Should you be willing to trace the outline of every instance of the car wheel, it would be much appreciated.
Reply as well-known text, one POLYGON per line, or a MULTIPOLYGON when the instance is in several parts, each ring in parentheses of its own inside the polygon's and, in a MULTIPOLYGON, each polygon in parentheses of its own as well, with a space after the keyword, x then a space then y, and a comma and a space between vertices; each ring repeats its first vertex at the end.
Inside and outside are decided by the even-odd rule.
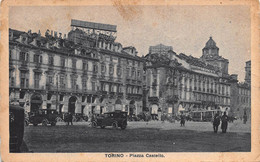
POLYGON ((38 124, 37 123, 33 123, 33 126, 37 126, 38 124))
POLYGON ((52 122, 51 125, 51 126, 55 126, 56 124, 56 122, 52 122))
POLYGON ((104 127, 106 126, 101 126, 102 129, 106 128, 104 127))
POLYGON ((94 120, 91 125, 93 127, 91 128, 96 128, 97 126, 97 124, 94 120))
POLYGON ((118 127, 118 126, 117 122, 113 122, 112 125, 113 129, 117 129, 118 127))
POLYGON ((47 118, 46 120, 45 118, 42 122, 43 127, 44 126, 47 126, 48 122, 47 118))
POLYGON ((63 121, 61 117, 57 117, 55 120, 57 121, 55 122, 62 122, 63 121))

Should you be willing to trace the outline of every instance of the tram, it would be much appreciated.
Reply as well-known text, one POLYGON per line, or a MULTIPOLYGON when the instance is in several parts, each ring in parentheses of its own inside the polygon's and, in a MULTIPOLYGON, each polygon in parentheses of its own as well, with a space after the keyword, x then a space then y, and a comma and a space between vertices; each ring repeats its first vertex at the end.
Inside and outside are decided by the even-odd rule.
POLYGON ((221 113, 221 111, 219 110, 203 110, 199 111, 193 111, 191 112, 191 116, 193 121, 201 121, 208 122, 212 121, 213 118, 216 113, 222 114, 221 113))

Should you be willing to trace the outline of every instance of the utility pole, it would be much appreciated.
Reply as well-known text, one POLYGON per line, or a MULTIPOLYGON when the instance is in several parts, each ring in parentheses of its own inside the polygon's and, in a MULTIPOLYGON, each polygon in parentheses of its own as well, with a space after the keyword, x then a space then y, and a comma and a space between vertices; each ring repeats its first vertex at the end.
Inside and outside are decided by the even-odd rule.
MULTIPOLYGON (((57 112, 58 102, 58 74, 56 74, 56 85, 57 89, 56 96, 56 110, 57 112)), ((59 111, 59 113, 60 113, 60 112, 59 111)))

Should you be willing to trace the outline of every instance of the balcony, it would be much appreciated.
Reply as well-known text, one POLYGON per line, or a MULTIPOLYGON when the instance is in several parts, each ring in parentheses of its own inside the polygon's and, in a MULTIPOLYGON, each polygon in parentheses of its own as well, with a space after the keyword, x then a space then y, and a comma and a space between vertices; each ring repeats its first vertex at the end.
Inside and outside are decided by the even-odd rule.
POLYGON ((127 93, 126 96, 127 99, 130 100, 141 100, 143 95, 142 94, 138 94, 132 93, 134 94, 130 93, 127 93))
POLYGON ((157 97, 148 97, 148 101, 150 102, 154 102, 155 103, 159 102, 159 98, 157 97))

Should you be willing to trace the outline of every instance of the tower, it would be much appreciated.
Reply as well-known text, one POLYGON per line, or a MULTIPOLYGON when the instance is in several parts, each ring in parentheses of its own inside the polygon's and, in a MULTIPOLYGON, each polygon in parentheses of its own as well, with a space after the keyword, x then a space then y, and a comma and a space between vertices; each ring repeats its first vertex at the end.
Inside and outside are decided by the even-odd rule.
POLYGON ((245 78, 245 83, 249 84, 250 86, 251 84, 251 60, 250 60, 246 62, 245 73, 246 71, 245 78))
POLYGON ((207 42, 206 42, 205 46, 202 50, 202 54, 201 59, 205 62, 214 66, 217 68, 218 68, 222 75, 227 75, 228 73, 228 67, 229 61, 221 56, 219 54, 219 49, 216 45, 216 43, 211 36, 207 42))

